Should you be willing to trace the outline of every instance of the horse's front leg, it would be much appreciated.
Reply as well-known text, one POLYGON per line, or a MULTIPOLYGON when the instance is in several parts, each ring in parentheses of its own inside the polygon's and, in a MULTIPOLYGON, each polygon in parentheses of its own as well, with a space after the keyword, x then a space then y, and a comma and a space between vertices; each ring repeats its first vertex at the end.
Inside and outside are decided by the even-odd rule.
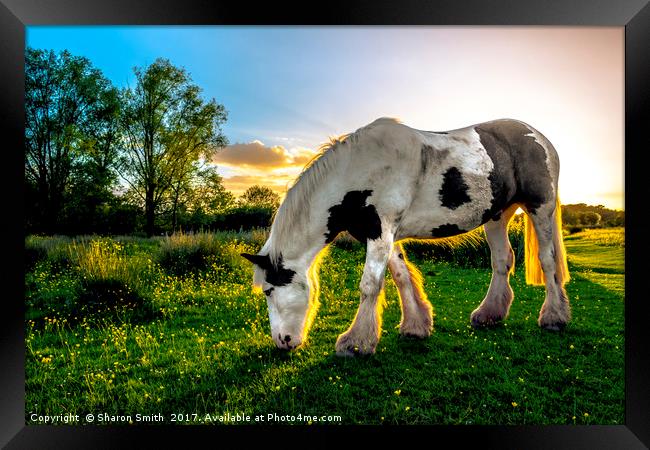
POLYGON ((339 336, 336 343, 336 351, 339 356, 352 356, 356 354, 370 354, 374 353, 381 334, 381 316, 383 307, 382 302, 384 277, 393 242, 379 238, 374 240, 368 240, 366 259, 360 286, 361 291, 359 308, 353 322, 348 330, 339 336))

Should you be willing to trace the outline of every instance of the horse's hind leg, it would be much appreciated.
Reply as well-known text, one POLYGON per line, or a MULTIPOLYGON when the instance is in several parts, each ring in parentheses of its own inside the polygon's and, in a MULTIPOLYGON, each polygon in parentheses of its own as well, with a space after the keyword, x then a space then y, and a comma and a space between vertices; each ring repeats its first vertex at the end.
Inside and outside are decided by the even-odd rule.
POLYGON ((570 307, 567 295, 563 285, 563 274, 559 272, 558 262, 555 254, 562 250, 555 248, 554 233, 561 233, 561 229, 557 229, 554 215, 556 203, 548 203, 538 208, 534 213, 528 214, 534 225, 539 247, 539 259, 544 274, 546 293, 545 301, 541 308, 538 323, 540 327, 554 331, 558 331, 564 328, 570 319, 571 315, 570 307))
POLYGON ((509 283, 509 277, 514 267, 514 254, 508 238, 508 223, 518 206, 514 205, 502 212, 500 219, 496 221, 492 220, 483 225, 491 253, 492 277, 488 292, 478 308, 471 313, 471 324, 476 327, 493 325, 507 317, 514 295, 509 283))
POLYGON ((338 337, 336 344, 336 353, 341 356, 352 356, 356 354, 369 354, 374 353, 380 337, 384 277, 393 242, 380 239, 368 240, 367 247, 366 259, 360 285, 361 293, 359 308, 352 324, 349 329, 338 337))
POLYGON ((399 330, 400 334, 404 336, 411 336, 423 338, 427 337, 431 334, 433 326, 433 316, 432 307, 422 287, 422 276, 416 267, 411 264, 407 259, 401 245, 397 242, 394 246, 388 262, 388 267, 392 277, 398 289, 402 314, 402 318, 399 330))

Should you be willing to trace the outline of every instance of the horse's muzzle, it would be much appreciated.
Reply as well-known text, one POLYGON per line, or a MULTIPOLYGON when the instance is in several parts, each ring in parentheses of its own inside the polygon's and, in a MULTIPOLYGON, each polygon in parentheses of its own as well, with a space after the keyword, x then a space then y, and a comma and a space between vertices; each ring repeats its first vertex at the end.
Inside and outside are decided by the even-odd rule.
POLYGON ((301 343, 300 339, 296 337, 292 337, 291 335, 287 334, 278 333, 278 335, 274 337, 274 341, 276 345, 279 349, 287 350, 291 350, 298 347, 301 343))

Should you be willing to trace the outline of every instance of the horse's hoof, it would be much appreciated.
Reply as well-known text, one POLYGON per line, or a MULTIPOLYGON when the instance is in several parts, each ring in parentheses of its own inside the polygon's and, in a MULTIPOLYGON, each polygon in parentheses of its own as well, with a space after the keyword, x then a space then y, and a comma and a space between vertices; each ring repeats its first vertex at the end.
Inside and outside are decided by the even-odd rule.
POLYGON ((349 357, 374 354, 377 342, 359 342, 353 339, 351 339, 349 335, 344 335, 337 341, 336 348, 336 354, 339 356, 349 357))
POLYGON ((345 347, 337 348, 336 355, 340 357, 360 357, 367 356, 371 355, 375 353, 375 349, 361 349, 356 346, 349 346, 345 347))
POLYGON ((482 313, 476 313, 471 315, 471 324, 473 328, 486 328, 493 327, 501 323, 504 317, 485 315, 480 314, 482 313))
POLYGON ((337 349, 336 351, 336 355, 340 357, 354 357, 359 355, 360 353, 358 347, 348 347, 346 348, 337 349))
POLYGON ((550 323, 542 323, 541 322, 540 327, 546 330, 551 331, 557 332, 562 331, 566 328, 566 322, 552 322, 550 323))
POLYGON ((422 340, 430 336, 428 335, 430 334, 425 335, 415 334, 417 333, 405 332, 401 332, 400 330, 399 337, 400 338, 407 339, 422 340))
POLYGON ((398 336, 408 338, 423 339, 427 338, 431 335, 432 331, 432 323, 425 323, 420 326, 414 326, 400 327, 398 336))

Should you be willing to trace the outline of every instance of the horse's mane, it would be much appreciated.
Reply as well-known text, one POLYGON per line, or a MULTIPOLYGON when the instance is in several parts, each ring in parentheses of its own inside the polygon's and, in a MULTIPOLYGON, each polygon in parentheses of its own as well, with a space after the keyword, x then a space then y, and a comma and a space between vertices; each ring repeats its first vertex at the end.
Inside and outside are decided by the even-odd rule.
POLYGON ((262 255, 268 253, 272 263, 276 266, 280 256, 281 250, 286 247, 291 240, 296 239, 294 230, 301 229, 307 225, 310 217, 310 210, 308 206, 313 193, 323 180, 341 161, 342 157, 349 155, 341 147, 356 144, 362 135, 379 123, 384 122, 394 123, 399 121, 391 118, 380 118, 352 133, 329 139, 329 141, 319 146, 317 155, 307 164, 288 191, 283 202, 275 214, 269 238, 261 251, 262 255))

